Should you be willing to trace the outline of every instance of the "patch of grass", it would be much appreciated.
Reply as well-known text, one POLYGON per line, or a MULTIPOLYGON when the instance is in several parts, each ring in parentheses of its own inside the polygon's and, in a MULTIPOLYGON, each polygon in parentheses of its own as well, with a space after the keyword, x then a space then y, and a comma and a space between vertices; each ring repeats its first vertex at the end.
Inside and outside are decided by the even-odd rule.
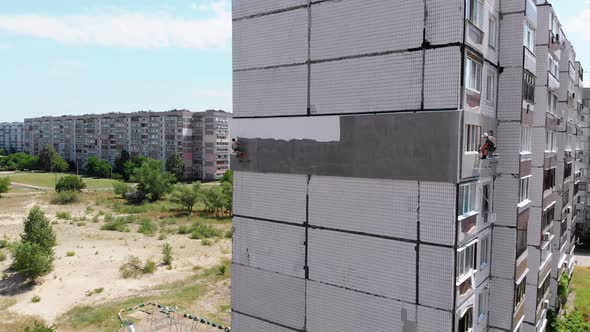
POLYGON ((178 227, 178 234, 189 234, 190 232, 190 227, 186 225, 182 225, 178 227))
MULTIPOLYGON (((52 189, 55 188, 55 181, 56 177, 55 173, 29 172, 21 172, 10 175, 11 181, 13 182, 36 186, 45 187, 52 189)), ((110 189, 115 181, 110 179, 97 179, 93 178, 83 177, 88 189, 110 189)), ((59 178, 64 175, 58 174, 57 176, 58 180, 59 178)))
POLYGON ((221 236, 222 232, 218 229, 210 225, 197 222, 191 226, 190 231, 191 235, 190 236, 191 239, 204 239, 217 237, 221 236))
POLYGON ((210 268, 203 271, 203 275, 211 277, 212 276, 223 279, 232 277, 231 276, 231 262, 228 260, 222 260, 224 261, 220 264, 216 266, 210 268))
POLYGON ((52 195, 50 199, 51 204, 62 205, 72 204, 75 203, 79 202, 80 198, 78 194, 78 193, 71 191, 65 191, 63 192, 57 192, 52 195))
POLYGON ((149 207, 148 204, 135 205, 123 202, 117 201, 112 204, 112 210, 117 213, 124 214, 136 214, 143 213, 147 212, 149 207))
POLYGON ((233 232, 234 231, 230 230, 226 232, 224 236, 225 238, 230 239, 233 237, 233 232))
POLYGON ((102 288, 95 288, 94 290, 90 291, 86 291, 86 296, 91 296, 93 295, 102 293, 104 290, 104 288, 100 287, 102 288))
POLYGON ((99 216, 97 215, 95 215, 92 219, 91 221, 94 223, 98 223, 99 221, 99 216))
POLYGON ((123 217, 119 217, 115 218, 108 214, 105 218, 106 223, 99 228, 102 230, 114 231, 123 232, 128 232, 131 230, 127 225, 133 223, 137 220, 131 216, 123 217))
POLYGON ((5 234, 1 240, 0 238, 0 249, 6 248, 10 246, 10 241, 9 239, 5 234))
POLYGON ((94 213, 94 209, 90 206, 87 206, 85 212, 88 214, 92 213, 93 211, 94 213))
POLYGON ((143 267, 140 259, 136 256, 130 256, 125 263, 122 264, 119 269, 121 277, 125 279, 132 278, 139 278, 143 273, 143 267))
POLYGON ((57 212, 55 217, 61 220, 71 220, 72 218, 71 214, 68 212, 57 212))
POLYGON ((165 233, 160 233, 158 237, 158 240, 163 240, 167 239, 167 234, 165 233))
POLYGON ((78 221, 77 226, 86 226, 86 223, 84 222, 79 222, 78 221))
POLYGON ((7 257, 6 253, 4 252, 6 251, 0 250, 0 262, 3 261, 5 261, 7 257))
POLYGON ((152 274, 157 270, 157 266, 155 262, 151 260, 148 259, 145 264, 142 271, 145 274, 152 274))
POLYGON ((75 256, 75 252, 73 251, 68 251, 66 254, 67 257, 71 257, 75 256))
POLYGON ((38 295, 36 295, 32 297, 31 302, 34 303, 38 303, 42 300, 41 299, 38 295))
POLYGON ((584 317, 587 321, 590 320, 590 267, 583 267, 579 266, 575 268, 572 280, 572 290, 576 293, 575 300, 575 307, 582 311, 584 317))
POLYGON ((156 233, 158 229, 157 224, 149 220, 144 220, 140 225, 139 229, 138 227, 138 232, 143 234, 147 236, 152 236, 156 233))
POLYGON ((214 242, 208 239, 202 239, 201 242, 202 245, 207 246, 211 246, 213 243, 214 242))

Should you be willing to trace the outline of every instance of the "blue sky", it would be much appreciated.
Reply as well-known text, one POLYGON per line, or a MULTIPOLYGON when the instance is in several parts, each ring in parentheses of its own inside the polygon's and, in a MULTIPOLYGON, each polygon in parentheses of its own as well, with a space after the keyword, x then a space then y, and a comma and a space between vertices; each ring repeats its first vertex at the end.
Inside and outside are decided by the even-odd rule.
MULTIPOLYGON (((142 110, 166 110, 174 108, 185 108, 197 111, 212 108, 231 110, 231 0, 72 0, 0 0, 0 121, 21 121, 25 118, 46 115, 97 113, 116 111, 127 112, 142 110)), ((586 24, 590 19, 590 0, 552 0, 569 38, 577 48, 579 58, 590 70, 590 30, 586 24)))

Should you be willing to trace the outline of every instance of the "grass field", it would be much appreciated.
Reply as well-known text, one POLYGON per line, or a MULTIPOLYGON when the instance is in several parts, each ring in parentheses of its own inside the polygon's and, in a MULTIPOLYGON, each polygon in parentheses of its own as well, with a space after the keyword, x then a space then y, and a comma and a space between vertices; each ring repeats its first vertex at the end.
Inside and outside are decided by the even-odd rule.
MULTIPOLYGON (((11 180, 12 182, 35 186, 44 187, 53 189, 55 187, 55 183, 56 175, 53 173, 26 173, 18 173, 7 175, 11 180)), ((99 179, 93 178, 83 177, 87 185, 88 189, 112 189, 112 184, 116 181, 109 179, 99 179)), ((58 179, 65 174, 57 174, 58 179)))
POLYGON ((572 286, 572 290, 576 293, 575 302, 575 307, 582 311, 586 320, 590 320, 590 267, 581 267, 576 267, 573 275, 572 286))

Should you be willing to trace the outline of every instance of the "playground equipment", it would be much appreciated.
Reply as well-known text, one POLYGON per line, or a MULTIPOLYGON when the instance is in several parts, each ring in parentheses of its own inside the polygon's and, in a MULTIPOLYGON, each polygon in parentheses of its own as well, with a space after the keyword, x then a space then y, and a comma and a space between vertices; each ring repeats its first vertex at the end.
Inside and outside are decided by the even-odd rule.
POLYGON ((118 318, 120 322, 120 327, 119 332, 214 332, 230 332, 232 328, 211 321, 207 318, 187 313, 181 314, 176 306, 172 307, 150 302, 120 310, 118 313, 118 318))

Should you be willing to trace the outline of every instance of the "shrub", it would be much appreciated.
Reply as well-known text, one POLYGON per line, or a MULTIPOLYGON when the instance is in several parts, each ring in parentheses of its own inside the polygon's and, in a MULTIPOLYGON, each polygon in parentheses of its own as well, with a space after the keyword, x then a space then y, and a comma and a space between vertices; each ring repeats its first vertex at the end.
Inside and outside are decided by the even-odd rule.
POLYGON ((55 332, 57 331, 54 326, 46 326, 45 324, 35 321, 33 327, 26 327, 24 331, 25 332, 55 332))
POLYGON ((97 157, 93 156, 88 158, 86 166, 86 170, 87 174, 92 176, 106 178, 110 177, 112 170, 112 166, 107 162, 102 160, 97 157))
POLYGON ((566 305, 568 296, 569 282, 570 282, 568 274, 565 272, 563 272, 561 277, 558 283, 557 295, 558 301, 558 306, 566 305))
POLYGON ((176 178, 170 172, 163 172, 163 162, 158 160, 148 159, 143 162, 141 166, 133 171, 132 181, 137 182, 138 183, 137 192, 142 196, 147 198, 152 201, 156 201, 166 194, 170 193, 173 189, 173 185, 176 181, 176 178))
POLYGON ((123 218, 117 218, 113 220, 106 223, 99 228, 102 230, 114 231, 121 232, 129 232, 130 230, 127 224, 128 222, 123 218))
POLYGON ((156 224, 149 220, 144 220, 141 224, 138 230, 138 232, 148 236, 154 235, 157 231, 158 228, 156 224))
POLYGON ((85 188, 86 188, 86 184, 80 176, 72 175, 66 175, 68 176, 61 177, 56 184, 55 189, 57 192, 74 191, 80 191, 85 188))
POLYGON ((95 294, 99 294, 103 292, 104 290, 104 288, 100 287, 102 288, 95 288, 94 290, 90 291, 86 291, 86 296, 91 296, 95 294))
POLYGON ((24 234, 21 235, 23 242, 29 242, 37 244, 44 250, 48 252, 56 245, 56 236, 50 223, 43 212, 39 207, 33 207, 30 211, 24 222, 24 234))
POLYGON ((164 233, 160 233, 158 237, 158 240, 165 240, 167 237, 168 236, 164 233))
POLYGON ((51 201, 52 204, 61 205, 73 204, 79 201, 79 197, 77 193, 73 191, 64 191, 62 192, 57 192, 52 196, 51 201))
POLYGON ((191 233, 190 238, 193 239, 203 239, 217 237, 221 236, 221 231, 218 229, 212 226, 205 224, 199 223, 195 223, 191 228, 191 233))
POLYGON ((148 259, 145 264, 142 270, 143 273, 146 274, 150 274, 154 273, 157 269, 157 266, 155 262, 151 260, 148 259))
POLYGON ((228 230, 225 234, 225 238, 231 239, 233 236, 233 230, 228 230))
POLYGON ((190 230, 188 226, 186 225, 182 225, 178 227, 178 234, 186 234, 190 233, 190 230))
POLYGON ((37 303, 41 301, 41 298, 38 296, 36 295, 32 297, 31 302, 36 303, 37 303))
POLYGON ((127 194, 133 188, 127 184, 121 181, 118 181, 113 184, 113 190, 115 194, 121 196, 121 198, 126 198, 127 194))
POLYGON ((75 256, 75 252, 73 251, 68 251, 66 254, 67 257, 71 257, 75 256))
POLYGON ((87 224, 84 222, 79 222, 78 221, 77 226, 84 226, 87 224))
POLYGON ((569 313, 566 313, 555 321, 553 325, 555 332, 586 332, 590 331, 590 323, 586 322, 584 318, 583 313, 579 310, 575 310, 569 313))
POLYGON ((201 244, 206 246, 210 246, 214 243, 211 240, 207 239, 202 239, 201 242, 201 244))
POLYGON ((42 248, 39 244, 28 242, 20 242, 15 248, 13 255, 13 259, 12 268, 17 271, 22 273, 25 277, 33 280, 41 276, 48 274, 53 268, 53 252, 48 252, 42 248))
POLYGON ((173 250, 171 245, 169 243, 165 243, 163 246, 162 255, 163 253, 163 261, 164 265, 171 265, 173 260, 172 253, 173 250))
POLYGON ((1 195, 1 194, 6 193, 8 192, 10 188, 11 182, 9 177, 1 177, 0 180, 0 197, 1 195))
POLYGON ((176 185, 176 186, 170 197, 171 201, 183 207, 189 216, 192 213, 194 205, 198 203, 201 196, 200 191, 200 182, 195 182, 191 187, 184 185, 180 184, 176 185))
POLYGON ((71 220, 72 218, 70 213, 68 212, 59 212, 55 214, 58 219, 65 220, 71 220))
POLYGON ((7 236, 5 234, 1 240, 0 238, 0 249, 6 248, 10 246, 10 242, 7 236))
POLYGON ((2 250, 0 250, 0 262, 3 261, 7 260, 6 259, 6 253, 2 250))
POLYGON ((220 265, 218 268, 218 272, 217 274, 222 276, 226 274, 227 267, 225 266, 227 265, 220 265))
POLYGON ((122 278, 126 279, 129 278, 136 278, 140 277, 143 273, 143 267, 141 261, 138 257, 134 256, 130 256, 125 263, 121 265, 119 270, 122 278))

